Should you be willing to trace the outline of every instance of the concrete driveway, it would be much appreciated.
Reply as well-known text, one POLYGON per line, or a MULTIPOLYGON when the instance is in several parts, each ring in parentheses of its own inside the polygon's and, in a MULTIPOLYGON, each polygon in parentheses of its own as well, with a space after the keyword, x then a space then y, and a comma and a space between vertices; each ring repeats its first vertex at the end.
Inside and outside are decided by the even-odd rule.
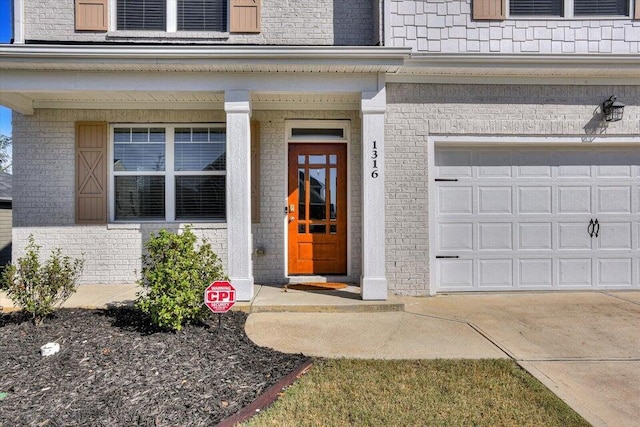
POLYGON ((613 292, 603 293, 578 293, 494 294, 468 295, 448 295, 431 298, 403 298, 406 312, 423 315, 462 320, 467 322, 526 369, 594 425, 611 426, 636 426, 640 424, 640 292, 613 292))
POLYGON ((383 313, 251 313, 246 324, 247 334, 255 343, 287 352, 300 352, 313 356, 399 359, 416 358, 490 358, 511 357, 554 392, 592 424, 596 426, 638 426, 640 418, 640 292, 586 292, 457 294, 423 298, 407 297, 397 298, 405 304, 405 312, 383 313))

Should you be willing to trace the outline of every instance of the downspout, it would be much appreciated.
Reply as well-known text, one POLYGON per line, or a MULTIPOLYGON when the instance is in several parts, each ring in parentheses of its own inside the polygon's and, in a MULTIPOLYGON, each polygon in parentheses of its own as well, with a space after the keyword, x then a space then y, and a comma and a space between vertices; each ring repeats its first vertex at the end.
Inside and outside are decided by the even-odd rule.
POLYGON ((13 44, 25 44, 24 25, 24 0, 13 0, 12 14, 13 22, 13 44))

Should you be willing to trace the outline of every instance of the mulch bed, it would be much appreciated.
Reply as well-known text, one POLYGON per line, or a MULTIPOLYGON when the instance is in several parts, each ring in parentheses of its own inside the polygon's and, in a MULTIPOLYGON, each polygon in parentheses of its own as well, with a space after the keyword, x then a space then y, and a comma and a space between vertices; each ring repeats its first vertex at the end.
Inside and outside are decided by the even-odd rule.
POLYGON ((307 360, 303 355, 285 354, 254 345, 244 333, 246 314, 239 312, 224 313, 220 331, 216 318, 206 325, 189 326, 176 334, 156 329, 143 314, 132 308, 116 308, 107 310, 63 309, 36 328, 19 313, 0 315, 0 396, 7 395, 0 400, 0 426, 211 426, 239 411, 263 393, 267 389, 307 360), (59 342, 61 349, 59 353, 46 357, 40 356, 40 346, 53 341, 59 342))

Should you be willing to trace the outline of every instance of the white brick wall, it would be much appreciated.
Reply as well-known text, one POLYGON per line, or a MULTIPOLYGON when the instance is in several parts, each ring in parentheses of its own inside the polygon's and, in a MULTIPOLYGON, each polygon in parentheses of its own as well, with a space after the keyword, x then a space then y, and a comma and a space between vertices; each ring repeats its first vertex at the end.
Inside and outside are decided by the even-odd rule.
MULTIPOLYGON (((79 226, 74 224, 75 146, 75 121, 141 122, 223 122, 225 118, 224 112, 189 111, 91 110, 37 110, 34 116, 13 115, 13 216, 14 220, 13 237, 13 259, 23 255, 28 235, 33 233, 37 243, 43 246, 43 254, 48 254, 54 247, 60 247, 65 255, 76 257, 84 256, 86 263, 81 283, 133 283, 141 269, 140 260, 144 243, 152 232, 157 232, 161 228, 177 229, 178 224, 142 224, 128 228, 101 225, 79 226)), ((203 228, 195 225, 195 233, 210 240, 215 251, 226 264, 227 228, 203 228)))
POLYGON ((176 33, 135 31, 119 32, 114 29, 108 33, 75 32, 74 9, 74 0, 25 0, 25 40, 86 42, 95 41, 134 42, 142 43, 155 42, 225 44, 315 45, 372 45, 375 31, 373 4, 376 0, 319 0, 311 2, 303 2, 291 0, 262 1, 262 32, 258 34, 239 34, 195 32, 180 32, 176 33))
MULTIPOLYGON (((75 171, 74 136, 76 121, 106 121, 112 123, 127 123, 224 122, 225 114, 221 111, 66 110, 40 110, 33 117, 14 113, 13 142, 14 161, 13 166, 14 209, 13 258, 23 255, 27 237, 31 232, 47 254, 53 247, 60 247, 65 254, 76 257, 84 255, 86 264, 81 283, 130 283, 136 280, 141 269, 140 260, 144 243, 150 234, 164 228, 176 230, 179 224, 156 223, 152 224, 76 226, 74 222, 74 195, 75 171)), ((351 121, 350 166, 349 171, 351 182, 351 236, 352 280, 357 281, 361 271, 361 196, 360 175, 361 125, 357 111, 254 111, 252 119, 261 122, 261 222, 253 225, 254 248, 265 249, 265 256, 254 256, 254 276, 257 283, 282 283, 285 265, 283 212, 286 196, 284 172, 287 166, 285 139, 285 119, 347 119, 351 121)), ((202 237, 207 237, 226 266, 227 246, 227 234, 225 225, 200 225, 195 224, 195 233, 202 237)))
POLYGON ((416 51, 451 53, 488 53, 492 52, 509 53, 574 53, 578 54, 595 53, 631 54, 640 52, 640 22, 629 19, 554 19, 550 20, 538 19, 509 18, 503 21, 477 21, 471 19, 471 0, 389 0, 391 18, 389 24, 391 31, 385 35, 385 45, 397 47, 411 47, 416 51))
POLYGON ((392 292, 409 295, 425 295, 428 291, 429 271, 428 254, 428 183, 427 179, 428 153, 427 138, 434 135, 455 135, 480 136, 505 135, 585 136, 587 141, 591 134, 640 136, 640 108, 637 102, 640 97, 640 86, 549 86, 389 84, 387 88, 386 147, 386 272, 392 292), (626 104, 623 121, 602 125, 599 105, 612 94, 616 94, 619 100, 626 104))

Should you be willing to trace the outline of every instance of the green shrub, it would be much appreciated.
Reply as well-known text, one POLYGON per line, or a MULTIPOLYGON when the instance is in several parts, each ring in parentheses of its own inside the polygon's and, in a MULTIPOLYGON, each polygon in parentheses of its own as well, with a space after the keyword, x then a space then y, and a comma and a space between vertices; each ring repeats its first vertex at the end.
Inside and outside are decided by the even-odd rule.
POLYGON ((204 291, 211 282, 217 280, 226 280, 221 262, 206 239, 196 248, 196 237, 188 226, 180 235, 163 229, 146 243, 147 254, 142 256, 142 279, 137 282, 143 289, 138 295, 135 306, 150 316, 153 322, 160 327, 179 331, 184 324, 202 321, 209 312, 204 303, 204 291))
POLYGON ((52 250, 51 257, 42 265, 40 258, 40 246, 36 244, 33 235, 29 235, 25 256, 18 258, 17 264, 8 265, 2 273, 2 287, 14 304, 30 314, 33 322, 37 325, 41 324, 45 317, 49 315, 78 289, 76 284, 84 265, 84 259, 72 259, 67 256, 62 257, 60 248, 52 250))

